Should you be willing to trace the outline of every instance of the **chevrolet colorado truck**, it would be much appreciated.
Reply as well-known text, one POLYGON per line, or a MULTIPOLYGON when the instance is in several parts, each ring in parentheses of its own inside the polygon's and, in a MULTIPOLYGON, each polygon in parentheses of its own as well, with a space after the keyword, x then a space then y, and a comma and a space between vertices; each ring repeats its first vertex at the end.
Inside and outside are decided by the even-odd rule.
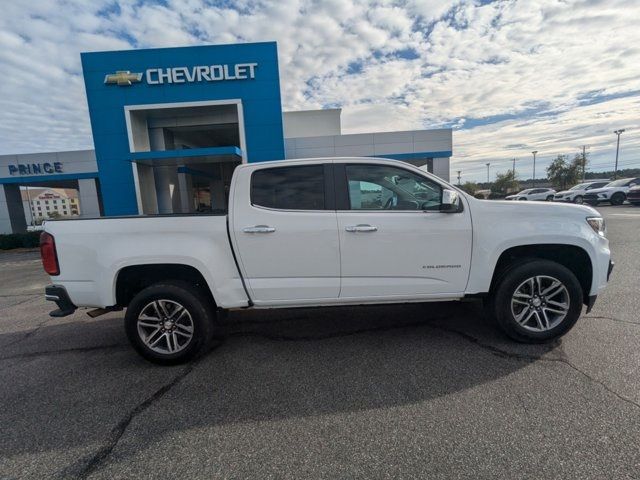
POLYGON ((584 304, 589 310, 604 287, 613 267, 603 218, 592 207, 546 203, 478 200, 427 172, 401 161, 370 158, 325 158, 244 164, 234 169, 226 211, 209 214, 162 215, 47 221, 41 239, 42 262, 54 285, 46 287, 46 299, 57 303, 56 317, 72 314, 78 307, 92 307, 91 316, 126 307, 124 326, 132 346, 145 358, 161 364, 181 363, 203 352, 216 331, 216 317, 226 310, 448 301, 482 298, 489 317, 512 339, 523 342, 544 342, 566 333, 577 322, 584 304))

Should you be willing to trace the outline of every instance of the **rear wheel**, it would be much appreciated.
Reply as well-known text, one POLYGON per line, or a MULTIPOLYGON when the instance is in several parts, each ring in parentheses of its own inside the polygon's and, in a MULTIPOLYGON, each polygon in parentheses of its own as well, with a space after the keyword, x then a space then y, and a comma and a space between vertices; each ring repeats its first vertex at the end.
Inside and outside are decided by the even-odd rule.
POLYGON ((583 204, 584 201, 582 196, 581 195, 577 195, 573 200, 573 203, 579 204, 583 204))
POLYGON ((125 329, 129 340, 138 353, 148 360, 160 364, 178 364, 189 360, 202 353, 210 343, 213 331, 214 312, 209 302, 202 294, 187 283, 177 282, 164 282, 149 286, 137 294, 128 306, 125 317, 125 329))
POLYGON ((541 343, 558 337, 566 333, 576 322, 582 312, 583 295, 580 283, 572 272, 558 263, 546 260, 529 260, 514 266, 506 271, 494 290, 490 309, 488 313, 493 315, 497 324, 508 336, 517 341, 528 343, 541 343))
POLYGON ((636 206, 640 206, 640 202, 638 201, 631 201, 631 203, 630 201, 631 205, 636 206))
POLYGON ((624 203, 625 199, 626 198, 624 193, 620 192, 615 192, 612 196, 610 200, 611 204, 616 206, 624 203))
POLYGON ((546 197, 546 201, 553 201, 554 197, 554 195, 549 195, 546 197))

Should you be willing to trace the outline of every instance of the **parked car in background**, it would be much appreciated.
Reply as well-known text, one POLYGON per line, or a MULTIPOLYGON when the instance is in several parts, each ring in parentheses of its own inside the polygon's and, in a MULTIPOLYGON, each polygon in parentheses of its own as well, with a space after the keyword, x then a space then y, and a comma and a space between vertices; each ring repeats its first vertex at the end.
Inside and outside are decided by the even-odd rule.
POLYGON ((546 188, 533 188, 531 189, 526 189, 516 194, 505 197, 505 200, 517 200, 522 201, 529 200, 548 201, 552 201, 556 192, 554 189, 546 188))
POLYGON ((630 188, 627 193, 627 201, 631 204, 635 206, 640 206, 640 186, 636 186, 630 188))
POLYGON ((584 196, 588 191, 606 186, 611 181, 607 179, 600 179, 598 180, 592 180, 578 184, 567 190, 561 191, 554 195, 554 201, 573 202, 581 205, 584 201, 584 196))
POLYGON ((594 189, 584 195, 584 202, 596 207, 600 203, 609 203, 612 205, 621 205, 626 199, 628 190, 632 187, 640 185, 640 178, 628 178, 620 179, 610 182, 604 187, 598 189, 594 189))

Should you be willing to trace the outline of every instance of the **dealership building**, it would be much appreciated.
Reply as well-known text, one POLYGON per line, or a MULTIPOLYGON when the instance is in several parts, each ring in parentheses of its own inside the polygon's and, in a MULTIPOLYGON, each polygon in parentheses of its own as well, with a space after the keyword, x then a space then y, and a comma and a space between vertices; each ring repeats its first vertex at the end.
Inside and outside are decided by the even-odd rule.
POLYGON ((452 154, 452 130, 447 129, 341 134, 340 109, 282 112, 276 42, 84 53, 81 58, 95 150, 0 155, 0 233, 22 232, 33 220, 25 207, 23 191, 28 187, 77 190, 81 217, 126 215, 204 213, 224 210, 230 181, 235 166, 242 163, 310 157, 373 156, 403 160, 419 166, 445 179, 449 180, 449 159, 452 154))

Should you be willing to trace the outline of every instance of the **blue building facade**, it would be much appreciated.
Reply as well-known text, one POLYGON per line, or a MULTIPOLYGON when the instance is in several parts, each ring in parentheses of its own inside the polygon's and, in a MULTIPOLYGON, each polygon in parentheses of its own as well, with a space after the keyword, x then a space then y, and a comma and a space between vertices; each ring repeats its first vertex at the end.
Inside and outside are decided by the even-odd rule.
MULTIPOLYGON (((82 54, 82 64, 97 163, 104 215, 139 214, 140 191, 136 197, 136 161, 145 166, 161 165, 184 166, 194 163, 183 160, 198 158, 198 164, 213 163, 218 159, 233 157, 250 162, 280 159, 284 158, 284 140, 276 42, 88 53, 82 54), (140 137, 141 132, 134 131, 136 122, 127 116, 131 111, 144 111, 150 118, 159 111, 172 109, 176 119, 181 117, 180 109, 205 108, 209 105, 213 109, 221 105, 235 105, 240 113, 236 112, 239 133, 226 142, 206 141, 186 146, 170 148, 156 148, 143 140, 137 146, 131 137, 140 137)), ((184 125, 182 133, 186 132, 195 125, 184 125)), ((215 129, 210 129, 211 136, 215 136, 215 129)))

